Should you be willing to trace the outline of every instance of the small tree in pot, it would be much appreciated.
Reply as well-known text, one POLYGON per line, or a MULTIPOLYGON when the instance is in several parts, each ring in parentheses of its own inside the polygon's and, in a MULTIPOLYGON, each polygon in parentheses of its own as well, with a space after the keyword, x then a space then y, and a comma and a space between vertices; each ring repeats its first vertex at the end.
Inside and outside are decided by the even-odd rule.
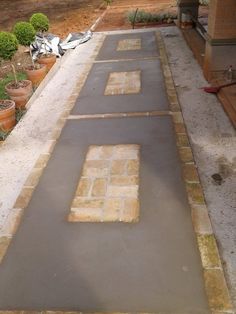
POLYGON ((17 38, 20 44, 24 46, 29 47, 30 57, 31 55, 32 64, 28 67, 25 69, 27 76, 31 82, 32 82, 34 87, 37 87, 44 77, 45 77, 46 73, 46 69, 45 67, 35 63, 32 56, 32 53, 30 45, 35 41, 35 38, 36 32, 32 25, 28 22, 18 22, 14 27, 13 31, 17 38))
MULTIPOLYGON (((0 58, 4 60, 11 60, 18 49, 18 41, 15 35, 11 33, 7 32, 0 32, 0 58)), ((11 66, 13 71, 16 87, 18 85, 18 81, 17 78, 14 64, 12 62, 11 66)))
MULTIPOLYGON (((4 139, 3 135, 5 134, 13 128, 15 124, 15 105, 14 101, 8 100, 4 100, 0 99, 0 138, 4 139)), ((8 32, 0 32, 0 59, 7 60, 11 60, 18 49, 18 42, 15 36, 12 34, 8 32)), ((11 64, 15 80, 14 82, 15 86, 19 86, 19 83, 17 79, 15 68, 13 63, 11 64)))
POLYGON ((31 16, 30 21, 36 32, 38 32, 41 34, 43 41, 45 53, 41 54, 38 59, 38 62, 41 64, 45 64, 47 67, 47 71, 49 71, 56 61, 56 55, 53 54, 48 52, 47 45, 46 46, 45 33, 48 31, 49 27, 49 20, 47 16, 45 14, 41 13, 36 13, 31 16))
POLYGON ((30 23, 26 22, 19 22, 15 24, 13 31, 19 43, 24 46, 29 48, 31 58, 33 67, 35 67, 34 61, 32 57, 31 48, 30 50, 30 45, 34 42, 36 33, 33 27, 30 23))

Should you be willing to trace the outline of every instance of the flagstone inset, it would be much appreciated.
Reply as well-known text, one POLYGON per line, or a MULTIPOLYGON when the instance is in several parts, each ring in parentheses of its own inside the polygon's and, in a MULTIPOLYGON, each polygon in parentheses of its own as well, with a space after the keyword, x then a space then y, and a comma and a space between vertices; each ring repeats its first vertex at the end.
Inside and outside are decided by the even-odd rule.
POLYGON ((123 222, 130 223, 137 222, 139 217, 139 181, 140 159, 140 145, 132 144, 126 145, 118 145, 90 146, 83 166, 82 175, 79 181, 75 196, 72 203, 68 220, 71 222, 123 222))
POLYGON ((121 40, 118 42, 117 51, 121 51, 136 50, 140 50, 141 48, 141 38, 137 38, 133 39, 125 39, 121 40))
POLYGON ((140 93, 141 89, 141 72, 139 69, 138 71, 122 72, 114 72, 110 73, 104 95, 111 95, 130 94, 136 94, 140 93))

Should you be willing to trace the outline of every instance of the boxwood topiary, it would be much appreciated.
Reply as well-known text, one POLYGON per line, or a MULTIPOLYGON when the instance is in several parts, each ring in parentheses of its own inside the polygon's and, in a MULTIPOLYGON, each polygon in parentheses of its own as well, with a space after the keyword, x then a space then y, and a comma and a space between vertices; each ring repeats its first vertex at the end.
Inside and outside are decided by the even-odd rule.
POLYGON ((41 13, 36 13, 32 15, 30 19, 30 22, 36 31, 40 32, 44 32, 48 31, 49 27, 49 20, 47 16, 45 14, 41 13))
POLYGON ((18 22, 14 27, 13 31, 18 40, 21 45, 26 46, 30 46, 31 43, 34 42, 36 33, 34 27, 28 22, 18 22))
POLYGON ((0 58, 1 58, 5 60, 11 60, 14 55, 18 49, 18 41, 15 35, 11 33, 2 31, 1 33, 0 31, 0 58))

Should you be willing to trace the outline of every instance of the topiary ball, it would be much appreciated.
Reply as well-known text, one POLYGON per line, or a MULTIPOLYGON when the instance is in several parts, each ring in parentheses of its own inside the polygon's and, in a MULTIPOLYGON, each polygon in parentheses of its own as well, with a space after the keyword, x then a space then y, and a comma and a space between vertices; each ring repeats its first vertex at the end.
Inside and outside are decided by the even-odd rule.
POLYGON ((45 14, 41 13, 36 13, 32 15, 30 19, 30 22, 36 31, 40 32, 44 32, 48 31, 49 27, 49 20, 47 16, 45 14))
POLYGON ((0 58, 4 59, 5 60, 11 60, 14 55, 18 49, 18 41, 15 35, 9 32, 0 32, 0 58))
POLYGON ((28 22, 18 22, 14 27, 13 31, 20 44, 24 46, 30 46, 30 44, 34 42, 35 38, 35 34, 36 34, 35 30, 32 25, 28 22))

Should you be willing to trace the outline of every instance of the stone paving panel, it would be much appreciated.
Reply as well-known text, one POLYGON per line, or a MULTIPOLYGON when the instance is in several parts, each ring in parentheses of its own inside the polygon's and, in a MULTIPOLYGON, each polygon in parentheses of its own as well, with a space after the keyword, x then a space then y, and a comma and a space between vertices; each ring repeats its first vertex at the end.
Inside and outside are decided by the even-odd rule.
POLYGON ((121 51, 134 50, 140 50, 142 46, 142 43, 141 38, 134 38, 132 39, 125 39, 121 40, 118 42, 117 51, 121 51))
POLYGON ((71 212, 68 219, 71 222, 109 222, 113 221, 124 222, 137 222, 139 214, 139 201, 138 197, 139 181, 140 149, 139 145, 107 145, 103 146, 90 146, 84 163, 81 177, 71 207, 71 212))
POLYGON ((158 46, 156 40, 155 32, 142 32, 144 33, 129 34, 107 35, 96 59, 97 60, 108 60, 123 59, 121 60, 129 59, 133 59, 153 57, 158 57, 159 55, 158 46))
POLYGON ((163 77, 160 65, 160 61, 157 59, 155 60, 148 60, 110 63, 94 64, 76 102, 75 106, 72 110, 72 114, 85 114, 131 112, 140 112, 156 110, 169 110, 168 100, 163 81, 163 77), (121 94, 114 97, 110 89, 109 92, 110 95, 106 95, 106 87, 110 76, 113 72, 117 73, 128 72, 135 76, 135 85, 132 77, 125 78, 126 93, 120 89, 120 82, 116 94, 121 94), (138 72, 141 72, 140 77, 140 84, 138 77, 138 72), (132 93, 127 94, 130 90, 132 93), (132 94, 134 91, 137 94, 132 94))
POLYGON ((114 72, 110 73, 104 95, 113 95, 136 94, 140 93, 141 89, 141 71, 132 71, 128 72, 114 72))

